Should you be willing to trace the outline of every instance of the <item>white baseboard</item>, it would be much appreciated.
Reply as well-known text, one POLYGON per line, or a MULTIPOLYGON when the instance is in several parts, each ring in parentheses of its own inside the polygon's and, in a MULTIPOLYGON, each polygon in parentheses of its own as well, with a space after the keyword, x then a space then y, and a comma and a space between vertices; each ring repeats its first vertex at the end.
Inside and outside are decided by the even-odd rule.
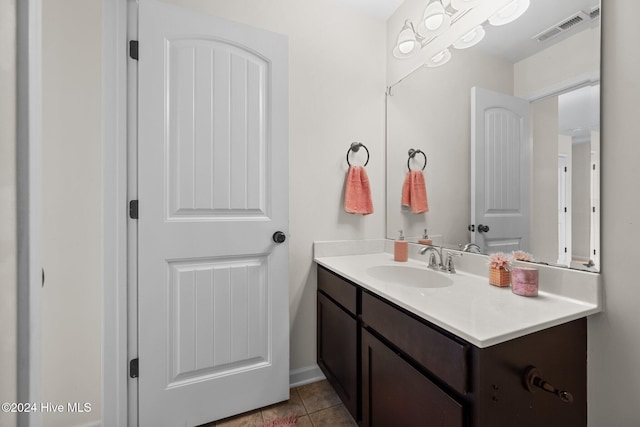
POLYGON ((80 426, 82 427, 101 427, 102 425, 101 421, 96 421, 91 423, 80 426))
POLYGON ((324 375, 318 366, 319 365, 314 365, 290 371, 290 388, 298 387, 307 384, 325 379, 324 375))

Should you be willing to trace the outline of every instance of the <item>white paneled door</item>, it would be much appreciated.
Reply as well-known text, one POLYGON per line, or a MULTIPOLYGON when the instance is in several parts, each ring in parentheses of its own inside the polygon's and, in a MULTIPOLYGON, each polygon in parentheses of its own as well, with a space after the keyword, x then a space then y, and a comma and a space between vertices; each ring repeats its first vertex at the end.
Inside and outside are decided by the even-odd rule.
POLYGON ((472 181, 471 222, 474 227, 471 241, 479 245, 483 252, 490 253, 501 251, 508 252, 515 250, 529 251, 530 241, 530 163, 531 159, 530 106, 529 101, 474 86, 471 90, 471 149, 472 181))
POLYGON ((286 37, 176 7, 154 0, 139 0, 138 163, 139 220, 138 224, 139 426, 195 426, 289 398, 288 242, 276 243, 274 233, 288 231, 287 41, 286 37))

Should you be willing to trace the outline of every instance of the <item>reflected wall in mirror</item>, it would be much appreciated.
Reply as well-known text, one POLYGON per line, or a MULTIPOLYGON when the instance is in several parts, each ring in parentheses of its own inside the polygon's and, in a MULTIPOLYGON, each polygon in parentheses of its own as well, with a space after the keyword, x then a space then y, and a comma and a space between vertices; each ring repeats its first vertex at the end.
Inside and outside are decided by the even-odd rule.
MULTIPOLYGON (((387 99, 387 238, 394 238, 401 228, 409 240, 418 241, 426 227, 433 242, 455 249, 473 241, 487 253, 519 249, 531 252, 537 261, 593 271, 599 271, 599 165, 600 151, 599 128, 600 106, 599 87, 600 53, 599 0, 536 0, 515 27, 487 27, 484 41, 473 48, 455 51, 450 62, 439 68, 419 68, 390 88, 387 99), (401 205, 401 191, 407 171, 409 149, 421 149, 429 159, 424 171, 430 212, 416 215, 401 205), (472 87, 483 93, 494 93, 525 101, 527 113, 507 113, 490 98, 485 110, 479 109, 473 124, 471 117, 483 99, 472 99, 472 87), (507 126, 509 116, 514 123, 524 124, 520 135, 507 126), (478 152, 478 140, 486 140, 484 151, 478 152), (519 229, 514 230, 513 218, 521 218, 519 229)), ((424 158, 417 156, 408 162, 411 169, 421 169, 424 158)))

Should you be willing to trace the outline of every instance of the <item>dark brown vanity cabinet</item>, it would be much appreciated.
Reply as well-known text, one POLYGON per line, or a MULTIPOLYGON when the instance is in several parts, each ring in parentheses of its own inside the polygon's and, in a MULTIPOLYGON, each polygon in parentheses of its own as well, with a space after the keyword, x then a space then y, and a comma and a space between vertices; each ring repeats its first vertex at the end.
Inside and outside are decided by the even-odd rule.
POLYGON ((319 266, 318 271, 318 364, 360 426, 365 427, 425 426, 434 427, 582 427, 587 425, 586 387, 586 318, 576 320, 485 348, 479 348, 319 266), (543 391, 540 386, 556 392, 543 391))
POLYGON ((358 420, 359 360, 359 328, 356 313, 357 297, 358 291, 354 285, 345 281, 327 270, 318 268, 317 320, 317 360, 318 364, 329 381, 354 418, 358 420))

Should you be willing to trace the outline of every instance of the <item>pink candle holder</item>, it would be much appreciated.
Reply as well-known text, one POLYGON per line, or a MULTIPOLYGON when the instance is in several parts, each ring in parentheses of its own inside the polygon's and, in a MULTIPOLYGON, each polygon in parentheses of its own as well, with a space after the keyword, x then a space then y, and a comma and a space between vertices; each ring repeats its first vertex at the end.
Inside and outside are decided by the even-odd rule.
POLYGON ((529 267, 513 267, 511 271, 512 291, 513 293, 521 296, 534 297, 538 295, 538 269, 529 267))

